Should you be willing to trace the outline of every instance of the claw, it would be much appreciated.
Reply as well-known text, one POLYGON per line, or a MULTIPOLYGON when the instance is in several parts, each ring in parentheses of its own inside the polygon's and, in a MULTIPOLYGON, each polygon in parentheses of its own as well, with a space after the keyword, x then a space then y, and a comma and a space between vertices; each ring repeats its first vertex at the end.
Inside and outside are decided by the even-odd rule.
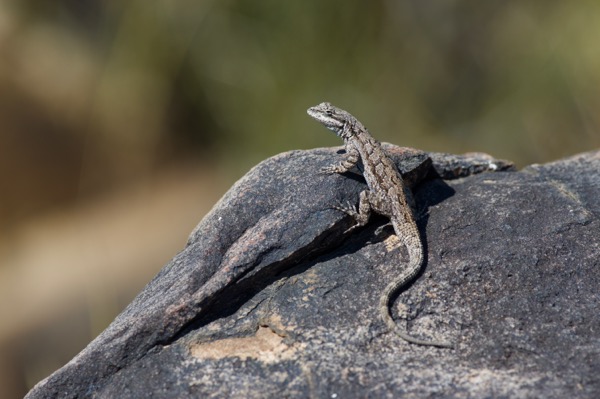
MULTIPOLYGON (((350 216, 351 216, 355 221, 358 214, 358 213, 355 206, 349 201, 348 201, 346 205, 347 206, 345 206, 341 204, 337 205, 333 205, 332 208, 340 211, 350 216)), ((345 235, 351 232, 356 229, 360 225, 358 224, 354 224, 343 232, 344 236, 345 235)))
POLYGON ((353 231, 360 226, 357 224, 355 224, 344 231, 343 234, 346 235, 353 231))
POLYGON ((334 205, 333 208, 334 209, 338 210, 345 213, 354 218, 358 215, 358 213, 355 206, 349 201, 348 201, 345 206, 341 204, 339 205, 334 205))

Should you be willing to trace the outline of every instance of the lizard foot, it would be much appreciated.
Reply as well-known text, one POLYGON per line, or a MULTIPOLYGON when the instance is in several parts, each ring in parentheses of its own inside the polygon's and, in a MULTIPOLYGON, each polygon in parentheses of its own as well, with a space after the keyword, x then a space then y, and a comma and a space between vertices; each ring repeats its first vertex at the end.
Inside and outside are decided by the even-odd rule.
POLYGON ((329 175, 333 174, 338 173, 337 166, 335 165, 331 165, 329 166, 323 167, 319 170, 319 174, 325 175, 329 175))
POLYGON ((363 225, 359 222, 360 218, 360 213, 356 209, 356 208, 352 203, 348 201, 346 205, 341 204, 332 206, 332 208, 343 212, 352 217, 356 224, 352 226, 345 230, 343 234, 346 234, 350 232, 363 225))
POLYGON ((337 205, 334 205, 332 208, 340 211, 345 213, 350 216, 354 219, 356 220, 359 216, 359 212, 357 211, 355 206, 349 201, 345 205, 341 204, 337 205))

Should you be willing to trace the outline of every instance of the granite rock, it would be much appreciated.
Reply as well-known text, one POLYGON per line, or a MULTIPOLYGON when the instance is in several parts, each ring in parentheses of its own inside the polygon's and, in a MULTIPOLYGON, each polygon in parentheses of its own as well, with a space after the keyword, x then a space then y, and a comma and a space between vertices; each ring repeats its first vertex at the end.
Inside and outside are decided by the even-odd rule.
POLYGON ((410 345, 387 330, 377 311, 379 294, 408 259, 385 218, 374 217, 366 227, 344 235, 352 220, 331 206, 356 200, 366 185, 359 174, 323 175, 317 172, 339 156, 340 148, 287 152, 262 162, 231 188, 193 232, 186 246, 144 289, 112 324, 73 360, 34 387, 27 398, 97 398, 274 397, 302 398, 309 397, 379 398, 386 397, 515 397, 575 398, 600 397, 600 294, 600 152, 592 152, 516 171, 509 164, 478 153, 461 156, 428 153, 386 145, 412 187, 427 259, 422 275, 394 301, 395 319, 414 336, 455 342, 455 350, 410 345))

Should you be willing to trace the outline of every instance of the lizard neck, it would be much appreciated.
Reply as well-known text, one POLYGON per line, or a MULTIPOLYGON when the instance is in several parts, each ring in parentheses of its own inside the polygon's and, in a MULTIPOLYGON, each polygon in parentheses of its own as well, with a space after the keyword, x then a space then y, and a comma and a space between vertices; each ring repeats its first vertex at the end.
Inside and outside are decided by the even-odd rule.
MULTIPOLYGON (((371 191, 387 193, 392 187, 398 187, 401 191, 404 186, 402 179, 395 165, 384 152, 380 143, 371 136, 364 126, 360 131, 357 131, 345 141, 346 145, 356 148, 364 165, 369 165, 373 166, 363 168, 363 175, 371 191)), ((403 197, 404 193, 401 192, 397 194, 403 197)))

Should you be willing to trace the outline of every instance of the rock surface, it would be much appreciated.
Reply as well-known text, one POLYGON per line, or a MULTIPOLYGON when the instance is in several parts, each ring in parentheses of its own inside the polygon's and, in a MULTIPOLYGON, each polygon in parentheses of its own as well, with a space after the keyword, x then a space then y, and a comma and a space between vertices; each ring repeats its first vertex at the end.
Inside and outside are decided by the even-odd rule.
POLYGON ((427 257, 424 273, 395 301, 396 319, 414 336, 454 341, 455 350, 414 346, 387 332, 377 312, 378 295, 407 260, 385 219, 375 217, 366 227, 347 236, 343 234, 352 220, 330 206, 356 200, 366 185, 359 175, 319 175, 318 170, 338 157, 336 148, 288 152, 264 161, 235 184, 192 233, 187 246, 148 285, 112 324, 73 360, 32 389, 27 398, 97 397, 101 398, 270 397, 342 397, 346 398, 381 397, 518 397, 573 398, 600 397, 600 294, 600 152, 591 152, 543 165, 532 165, 520 171, 466 175, 510 166, 479 155, 465 157, 426 153, 387 146, 414 190, 427 257))

